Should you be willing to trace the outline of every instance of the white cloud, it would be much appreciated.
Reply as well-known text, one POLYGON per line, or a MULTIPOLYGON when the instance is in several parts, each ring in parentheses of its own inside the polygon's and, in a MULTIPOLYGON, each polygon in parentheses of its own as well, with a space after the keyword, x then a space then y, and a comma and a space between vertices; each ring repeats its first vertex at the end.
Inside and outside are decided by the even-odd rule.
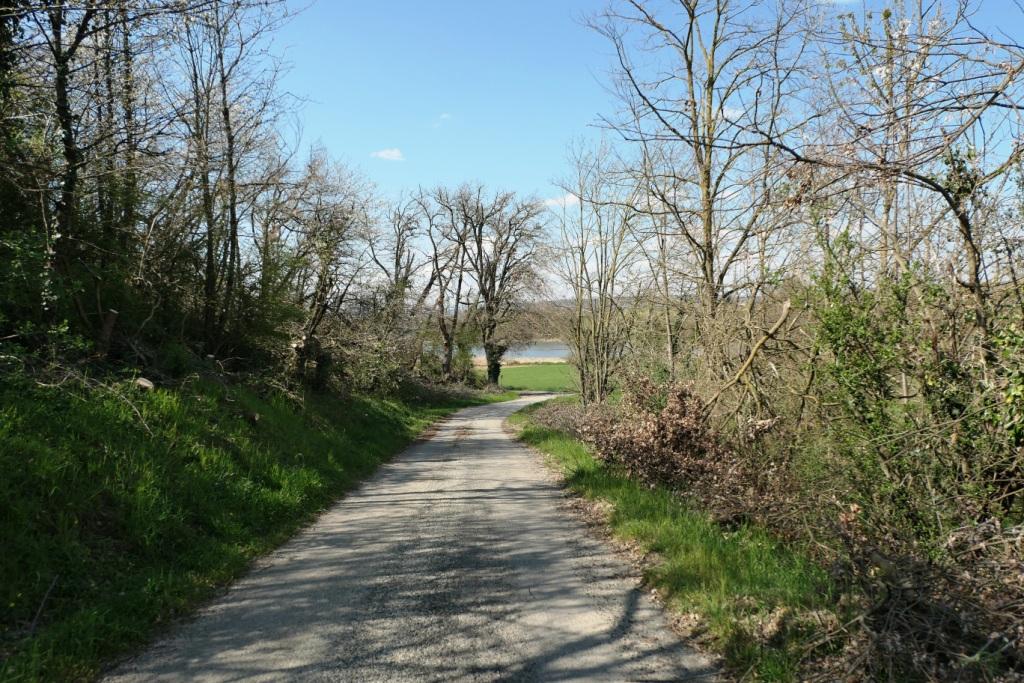
POLYGON ((567 194, 557 197, 544 200, 543 204, 548 207, 555 208, 566 208, 579 204, 579 197, 571 193, 567 193, 567 194))
POLYGON ((402 152, 399 148, 388 148, 372 152, 370 156, 376 158, 388 161, 405 161, 405 158, 402 152))
POLYGON ((438 128, 442 126, 446 122, 452 119, 452 115, 450 113, 444 112, 437 117, 432 125, 433 128, 438 128))
POLYGON ((736 107, 725 105, 722 110, 722 116, 729 121, 737 121, 741 119, 745 113, 743 109, 736 107))

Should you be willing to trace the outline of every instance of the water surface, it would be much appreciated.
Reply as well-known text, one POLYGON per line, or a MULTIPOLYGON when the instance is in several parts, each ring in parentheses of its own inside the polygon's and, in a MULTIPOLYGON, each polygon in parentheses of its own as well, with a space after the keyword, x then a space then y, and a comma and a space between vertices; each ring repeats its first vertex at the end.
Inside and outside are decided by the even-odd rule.
MULTIPOLYGON (((507 351, 504 358, 505 362, 544 359, 548 359, 564 361, 568 361, 570 354, 569 346, 560 341, 536 341, 524 345, 514 346, 507 351)), ((477 358, 484 358, 483 347, 475 346, 472 350, 472 355, 477 358)))

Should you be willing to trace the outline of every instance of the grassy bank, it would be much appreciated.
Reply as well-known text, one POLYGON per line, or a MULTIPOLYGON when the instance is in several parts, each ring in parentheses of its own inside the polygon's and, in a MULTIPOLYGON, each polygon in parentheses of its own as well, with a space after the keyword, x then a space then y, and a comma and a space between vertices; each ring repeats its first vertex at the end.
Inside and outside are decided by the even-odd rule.
POLYGON ((93 678, 105 663, 146 641, 160 625, 184 614, 243 571, 254 557, 269 551, 406 444, 434 420, 459 407, 495 397, 416 396, 405 399, 308 396, 301 405, 281 394, 197 379, 172 389, 139 392, 127 381, 45 387, 25 377, 0 378, 0 583, 0 680, 76 680, 93 678))
POLYGON ((704 514, 688 508, 681 498, 662 488, 650 488, 613 471, 592 456, 585 445, 566 433, 543 427, 532 415, 543 406, 534 405, 511 417, 511 422, 521 427, 521 439, 546 453, 561 471, 570 490, 586 498, 610 505, 609 528, 616 537, 633 541, 654 558, 645 573, 647 582, 661 593, 670 609, 697 623, 695 634, 723 656, 731 670, 762 680, 787 681, 796 679, 798 662, 810 638, 830 616, 831 592, 826 575, 803 556, 781 545, 756 528, 723 529, 704 514))
POLYGON ((538 363, 506 366, 501 369, 500 383, 503 388, 520 391, 537 391, 570 392, 576 390, 576 379, 575 372, 572 366, 566 363, 538 363))

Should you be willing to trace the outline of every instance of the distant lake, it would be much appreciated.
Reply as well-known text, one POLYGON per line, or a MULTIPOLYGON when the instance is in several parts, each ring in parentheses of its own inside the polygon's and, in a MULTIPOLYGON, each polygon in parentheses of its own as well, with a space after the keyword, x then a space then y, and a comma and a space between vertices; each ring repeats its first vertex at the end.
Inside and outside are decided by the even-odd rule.
MULTIPOLYGON (((558 341, 537 341, 524 345, 512 347, 505 353, 504 361, 515 361, 541 359, 549 359, 567 361, 570 355, 570 349, 565 343, 558 341)), ((472 348, 472 355, 483 359, 484 355, 482 347, 477 346, 472 348)))

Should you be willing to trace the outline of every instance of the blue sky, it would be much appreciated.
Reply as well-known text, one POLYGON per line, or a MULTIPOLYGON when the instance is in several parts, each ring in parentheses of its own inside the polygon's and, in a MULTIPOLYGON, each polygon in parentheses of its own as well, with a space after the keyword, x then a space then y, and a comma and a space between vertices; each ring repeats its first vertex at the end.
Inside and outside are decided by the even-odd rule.
MULTIPOLYGON (((592 124, 615 106, 604 85, 612 54, 609 44, 582 24, 581 18, 604 4, 593 0, 526 0, 506 1, 318 0, 294 18, 276 35, 274 50, 283 53, 290 67, 281 84, 286 91, 308 99, 299 112, 305 144, 321 142, 332 155, 361 170, 389 196, 414 187, 480 181, 495 189, 507 189, 546 198, 561 194, 551 182, 566 173, 566 146, 576 138, 599 134, 592 124), (391 160, 399 149, 404 160, 391 160)), ((299 8, 306 2, 297 0, 291 6, 299 8)))
MULTIPOLYGON (((293 9, 304 9, 277 33, 273 48, 290 66, 281 83, 285 90, 307 100, 297 115, 303 129, 303 145, 321 143, 334 156, 361 171, 389 197, 418 186, 480 181, 492 188, 512 190, 544 199, 563 195, 552 182, 567 175, 566 146, 581 137, 598 137, 595 124, 601 114, 613 114, 616 104, 606 87, 614 53, 606 40, 582 24, 584 17, 605 7, 605 0, 314 0, 287 0, 293 9)), ((982 26, 1020 35, 1022 12, 1009 0, 981 0, 976 18, 982 26)), ((819 0, 845 12, 885 4, 878 0, 819 0)))

